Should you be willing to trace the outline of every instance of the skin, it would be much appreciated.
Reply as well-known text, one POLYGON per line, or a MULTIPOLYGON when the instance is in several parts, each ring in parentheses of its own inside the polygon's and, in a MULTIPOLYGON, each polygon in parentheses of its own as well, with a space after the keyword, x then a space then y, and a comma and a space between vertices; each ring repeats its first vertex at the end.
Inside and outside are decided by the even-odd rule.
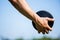
POLYGON ((12 5, 22 14, 31 20, 36 24, 36 28, 39 30, 37 30, 39 34, 41 31, 44 35, 46 33, 49 34, 47 33, 53 29, 51 28, 50 27, 48 24, 48 21, 54 21, 54 19, 46 17, 39 17, 36 13, 36 12, 32 10, 26 1, 27 0, 9 0, 12 5))

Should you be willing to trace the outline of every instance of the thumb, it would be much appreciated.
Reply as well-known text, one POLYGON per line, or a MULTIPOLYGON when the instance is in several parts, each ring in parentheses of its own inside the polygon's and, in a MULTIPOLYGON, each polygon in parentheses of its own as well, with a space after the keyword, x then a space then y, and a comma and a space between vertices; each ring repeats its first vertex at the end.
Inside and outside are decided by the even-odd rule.
POLYGON ((48 21, 54 21, 54 19, 52 18, 47 18, 48 21))

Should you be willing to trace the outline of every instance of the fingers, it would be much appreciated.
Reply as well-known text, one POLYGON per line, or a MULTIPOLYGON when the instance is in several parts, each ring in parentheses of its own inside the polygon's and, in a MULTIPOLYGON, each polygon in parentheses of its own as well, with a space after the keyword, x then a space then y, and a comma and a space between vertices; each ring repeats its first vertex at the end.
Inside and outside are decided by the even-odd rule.
POLYGON ((42 31, 42 34, 46 34, 44 33, 48 34, 50 30, 51 31, 52 31, 52 27, 51 29, 49 25, 45 28, 36 30, 39 32, 37 33, 41 33, 42 31))
POLYGON ((43 29, 42 34, 45 34, 45 30, 44 31, 43 29))
POLYGON ((37 30, 39 34, 40 33, 43 31, 39 29, 37 30))
POLYGON ((48 34, 49 32, 49 30, 45 29, 41 30, 37 32, 39 33, 46 34, 44 33, 48 34))
POLYGON ((42 31, 42 34, 46 34, 44 33, 48 34, 49 32, 49 30, 45 29, 42 31))
POLYGON ((44 23, 46 23, 45 26, 46 24, 45 28, 51 31, 52 31, 52 28, 49 26, 47 21, 44 23))
POLYGON ((48 24, 46 28, 47 29, 49 30, 52 31, 52 29, 48 24))
POLYGON ((42 34, 45 34, 45 31, 41 30, 43 31, 39 31, 37 32, 40 33, 42 32, 42 34))
POLYGON ((49 25, 45 28, 36 30, 39 32, 37 33, 41 33, 42 31, 42 34, 46 34, 44 33, 48 34, 50 30, 51 31, 52 31, 52 27, 51 29, 49 25))
POLYGON ((46 34, 44 33, 48 34, 49 32, 49 30, 45 29, 41 31, 38 31, 38 33, 39 33, 46 34))
POLYGON ((52 18, 45 18, 49 21, 54 21, 54 19, 52 18))
POLYGON ((45 30, 45 31, 48 35, 49 31, 49 30, 45 30))

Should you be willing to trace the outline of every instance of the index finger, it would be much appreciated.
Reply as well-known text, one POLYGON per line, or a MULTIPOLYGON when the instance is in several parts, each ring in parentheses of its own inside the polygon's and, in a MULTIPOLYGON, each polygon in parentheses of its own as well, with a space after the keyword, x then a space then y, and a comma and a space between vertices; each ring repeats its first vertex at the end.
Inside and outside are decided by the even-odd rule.
POLYGON ((51 31, 52 31, 52 29, 48 24, 46 28, 51 31))

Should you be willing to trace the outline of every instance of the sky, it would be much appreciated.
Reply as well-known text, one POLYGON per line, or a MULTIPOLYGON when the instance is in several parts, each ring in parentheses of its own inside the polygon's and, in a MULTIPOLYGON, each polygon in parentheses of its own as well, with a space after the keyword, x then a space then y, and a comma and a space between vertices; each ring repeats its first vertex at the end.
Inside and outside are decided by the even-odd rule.
MULTIPOLYGON (((39 38, 45 36, 41 33, 42 34, 38 34, 38 33, 33 27, 31 22, 33 22, 27 18, 17 11, 11 4, 8 0, 0 0, 0 39, 1 37, 13 39, 16 38, 23 38, 27 39, 32 38, 39 38)), ((60 37, 60 26, 59 28, 60 24, 60 0, 26 0, 31 8, 36 12, 40 10, 45 10, 51 13, 53 16, 55 20, 54 22, 53 29, 49 34, 46 34, 46 36, 53 37, 53 38, 60 37)))

